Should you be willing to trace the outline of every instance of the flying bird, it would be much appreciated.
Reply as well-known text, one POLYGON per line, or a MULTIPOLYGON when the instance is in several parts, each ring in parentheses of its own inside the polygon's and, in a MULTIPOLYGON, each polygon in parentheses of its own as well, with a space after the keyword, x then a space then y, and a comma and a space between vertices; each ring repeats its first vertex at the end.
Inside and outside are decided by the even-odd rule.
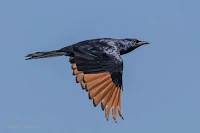
POLYGON ((95 108, 101 102, 101 107, 104 112, 105 109, 105 116, 108 121, 110 112, 112 108, 112 113, 113 119, 117 122, 116 114, 117 110, 120 117, 123 119, 121 104, 121 95, 123 88, 122 82, 123 68, 123 61, 120 55, 126 54, 141 46, 149 43, 145 41, 141 41, 137 39, 131 38, 120 39, 110 38, 100 38, 98 39, 92 39, 79 42, 69 46, 67 46, 58 50, 51 51, 47 52, 37 52, 32 54, 28 54, 26 60, 52 57, 59 56, 69 56, 69 61, 72 67, 73 73, 76 77, 76 82, 81 84, 82 89, 86 90, 88 93, 89 99, 92 99, 95 108))

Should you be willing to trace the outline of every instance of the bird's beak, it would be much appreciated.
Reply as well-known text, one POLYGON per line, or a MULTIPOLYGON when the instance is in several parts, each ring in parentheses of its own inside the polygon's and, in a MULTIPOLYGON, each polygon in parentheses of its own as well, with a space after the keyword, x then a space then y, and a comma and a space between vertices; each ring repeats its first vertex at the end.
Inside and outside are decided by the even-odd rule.
POLYGON ((139 45, 150 44, 149 42, 145 41, 141 41, 137 43, 139 45))

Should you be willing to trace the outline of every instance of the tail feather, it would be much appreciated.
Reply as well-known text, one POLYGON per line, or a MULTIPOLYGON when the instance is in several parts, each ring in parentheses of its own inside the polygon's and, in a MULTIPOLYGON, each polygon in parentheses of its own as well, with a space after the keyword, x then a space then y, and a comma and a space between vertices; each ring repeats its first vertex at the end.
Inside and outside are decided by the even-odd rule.
POLYGON ((54 50, 56 51, 42 52, 37 52, 32 54, 28 54, 28 55, 24 57, 28 57, 24 60, 36 59, 43 58, 53 57, 58 56, 62 56, 67 54, 68 53, 58 50, 54 50))

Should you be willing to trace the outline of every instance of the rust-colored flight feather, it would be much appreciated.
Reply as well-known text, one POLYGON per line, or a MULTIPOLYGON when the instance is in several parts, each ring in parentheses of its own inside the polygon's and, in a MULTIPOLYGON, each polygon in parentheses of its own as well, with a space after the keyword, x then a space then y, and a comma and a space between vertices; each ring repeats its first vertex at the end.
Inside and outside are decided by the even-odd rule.
POLYGON ((93 99, 93 102, 94 106, 97 106, 100 102, 110 90, 113 85, 112 80, 110 79, 106 81, 101 87, 101 91, 99 92, 97 92, 99 93, 95 95, 93 99))
POLYGON ((72 69, 76 69, 77 67, 75 63, 73 64, 72 65, 72 69))
POLYGON ((111 89, 102 100, 101 104, 102 110, 104 110, 106 106, 109 102, 112 96, 115 89, 115 87, 114 85, 111 89))
POLYGON ((117 106, 118 112, 121 118, 124 119, 122 114, 121 103, 121 98, 120 100, 121 95, 121 91, 120 89, 118 96, 119 97, 118 101, 118 105, 117 106))
POLYGON ((101 106, 103 111, 105 108, 105 116, 108 121, 110 112, 111 108, 112 108, 113 119, 115 120, 115 123, 117 119, 116 116, 116 110, 118 109, 120 114, 118 114, 122 117, 121 107, 120 102, 120 93, 121 89, 116 87, 116 86, 113 82, 110 73, 106 72, 105 73, 93 74, 85 74, 81 71, 78 71, 77 66, 76 64, 72 64, 72 68, 74 72, 73 72, 76 77, 76 82, 81 84, 82 89, 86 89, 88 92, 89 99, 92 99, 94 107, 96 107, 101 101, 101 106))
MULTIPOLYGON (((82 80, 81 83, 81 85, 82 89, 86 89, 86 83, 85 84, 82 80)), ((88 90, 86 90, 86 91, 87 91, 88 90)))
POLYGON ((79 71, 77 70, 79 69, 74 69, 73 71, 73 75, 77 75, 83 72, 79 71))
POLYGON ((116 96, 117 90, 117 88, 114 88, 114 90, 110 99, 106 106, 105 110, 106 114, 106 116, 107 120, 108 120, 110 112, 111 107, 112 107, 116 96))
POLYGON ((106 75, 105 77, 99 77, 101 78, 97 77, 98 78, 92 81, 88 82, 85 81, 86 85, 88 91, 90 91, 99 86, 105 82, 109 79, 110 79, 110 75, 106 75))
POLYGON ((106 73, 92 74, 86 74, 84 77, 84 82, 88 83, 99 78, 102 78, 110 74, 107 72, 106 73))
POLYGON ((81 71, 78 71, 77 64, 75 63, 72 64, 73 73, 76 77, 76 82, 81 84, 82 89, 86 89, 87 92, 88 90, 88 97, 93 100, 93 104, 95 108, 101 101, 101 107, 103 111, 105 108, 105 116, 108 121, 110 113, 111 107, 112 109, 112 114, 113 118, 117 123, 116 112, 117 108, 120 116, 123 119, 121 108, 121 93, 122 89, 117 87, 116 86, 114 83, 110 73, 108 72, 93 74, 85 74, 81 71))
POLYGON ((79 73, 76 77, 76 82, 78 83, 82 81, 83 81, 83 80, 84 75, 82 71, 81 73, 79 73))

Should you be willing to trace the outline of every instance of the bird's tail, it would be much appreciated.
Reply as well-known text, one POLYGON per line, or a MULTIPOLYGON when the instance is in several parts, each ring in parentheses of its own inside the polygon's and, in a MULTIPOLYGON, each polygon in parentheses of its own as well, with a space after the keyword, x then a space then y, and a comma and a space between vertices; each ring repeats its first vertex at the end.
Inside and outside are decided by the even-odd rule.
POLYGON ((67 55, 67 53, 63 51, 59 50, 54 50, 56 51, 42 52, 38 52, 31 54, 29 54, 25 57, 27 57, 26 60, 34 59, 45 58, 59 56, 67 55))

